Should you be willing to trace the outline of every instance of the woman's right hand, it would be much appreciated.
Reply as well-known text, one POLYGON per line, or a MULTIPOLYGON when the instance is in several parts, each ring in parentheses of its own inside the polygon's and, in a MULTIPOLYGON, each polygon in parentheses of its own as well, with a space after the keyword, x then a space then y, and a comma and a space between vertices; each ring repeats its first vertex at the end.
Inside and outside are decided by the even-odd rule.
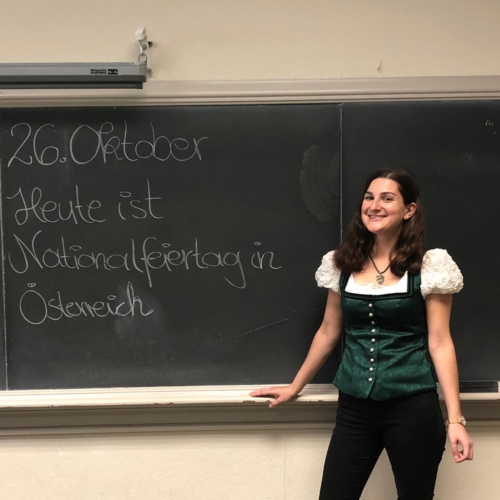
POLYGON ((277 386, 268 388, 264 388, 253 391, 248 394, 253 397, 261 397, 270 396, 275 398, 268 407, 272 408, 282 403, 286 402, 298 394, 290 386, 277 386))

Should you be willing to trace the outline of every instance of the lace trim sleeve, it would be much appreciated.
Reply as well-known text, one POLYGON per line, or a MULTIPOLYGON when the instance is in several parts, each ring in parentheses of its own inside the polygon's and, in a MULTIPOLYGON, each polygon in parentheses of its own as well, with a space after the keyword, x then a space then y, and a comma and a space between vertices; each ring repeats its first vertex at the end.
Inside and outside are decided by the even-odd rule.
POLYGON ((442 249, 434 249, 426 252, 423 261, 421 271, 421 292, 424 299, 430 294, 451 294, 458 293, 463 287, 463 277, 458 267, 446 250, 442 249))
POLYGON ((334 251, 331 251, 323 256, 321 265, 316 272, 315 276, 318 286, 318 287, 331 288, 335 293, 340 293, 340 287, 339 283, 341 271, 337 269, 334 265, 333 260, 334 251))

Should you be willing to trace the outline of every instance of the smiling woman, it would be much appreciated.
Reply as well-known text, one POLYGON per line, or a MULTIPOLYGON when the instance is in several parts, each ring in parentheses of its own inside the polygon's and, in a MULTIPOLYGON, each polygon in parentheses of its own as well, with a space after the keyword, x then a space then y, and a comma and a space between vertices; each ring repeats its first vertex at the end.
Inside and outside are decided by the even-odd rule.
POLYGON ((346 338, 342 361, 333 383, 339 388, 339 404, 336 422, 325 464, 319 500, 355 500, 359 498, 381 452, 386 449, 394 474, 399 498, 407 500, 429 500, 433 498, 437 472, 444 448, 446 434, 428 354, 432 358, 444 396, 449 418, 448 434, 455 462, 473 459, 472 443, 465 429, 465 420, 460 410, 456 356, 449 328, 452 298, 463 286, 462 274, 445 249, 436 249, 425 252, 423 210, 416 180, 410 172, 402 169, 382 169, 368 176, 358 208, 341 246, 325 255, 316 275, 318 286, 330 289, 323 322, 315 336, 306 359, 291 385, 253 391, 252 396, 274 396, 273 407, 297 395, 316 373, 336 346, 344 329, 346 338))

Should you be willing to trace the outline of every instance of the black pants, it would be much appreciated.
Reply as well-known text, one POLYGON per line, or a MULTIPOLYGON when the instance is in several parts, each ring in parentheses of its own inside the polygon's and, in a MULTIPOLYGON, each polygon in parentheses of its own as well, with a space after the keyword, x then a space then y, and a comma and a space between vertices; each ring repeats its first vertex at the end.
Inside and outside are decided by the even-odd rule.
POLYGON ((394 474, 399 500, 429 500, 433 498, 437 472, 445 446, 446 432, 436 391, 428 391, 383 401, 356 398, 343 393, 339 393, 339 403, 336 424, 326 458, 319 500, 358 500, 366 483, 383 449, 386 449, 394 474))

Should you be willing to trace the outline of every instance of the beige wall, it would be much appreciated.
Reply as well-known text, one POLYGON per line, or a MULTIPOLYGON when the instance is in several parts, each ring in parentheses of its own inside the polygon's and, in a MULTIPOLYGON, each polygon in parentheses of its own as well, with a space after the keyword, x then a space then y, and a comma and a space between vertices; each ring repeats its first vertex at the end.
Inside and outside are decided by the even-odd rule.
POLYGON ((500 59, 498 55, 500 3, 492 0, 421 0, 414 2, 394 0, 222 0, 49 0, 1 0, 0 33, 0 62, 135 61, 139 49, 133 33, 138 25, 144 25, 155 46, 152 55, 156 79, 193 80, 329 78, 408 76, 495 75, 500 73, 500 59))
MULTIPOLYGON (((53 436, 5 438, 0 439, 0 496, 6 500, 140 500, 313 500, 317 497, 323 462, 330 435, 330 430, 242 430, 144 433, 53 436)), ((476 444, 477 456, 473 462, 455 465, 448 449, 443 459, 436 491, 436 500, 494 500, 498 498, 500 426, 471 427, 471 434, 476 444)), ((387 457, 384 453, 364 492, 362 500, 396 500, 394 483, 387 457)))
MULTIPOLYGON (((24 1, 0 0, 0 62, 99 61, 135 61, 139 50, 133 34, 137 26, 145 25, 150 39, 156 43, 151 53, 155 80, 248 80, 409 76, 500 75, 500 29, 500 2, 481 0, 420 0, 416 3, 393 0, 145 0, 141 2, 129 0, 32 0, 24 1)), ((308 500, 316 497, 330 431, 306 427, 299 430, 243 430, 229 425, 225 431, 170 432, 118 433, 0 437, 0 497, 6 500, 106 499, 113 500, 247 500, 308 500)), ((440 500, 493 500, 500 497, 500 426, 484 425, 470 428, 477 447, 475 462, 454 466, 448 449, 439 478, 436 498, 440 500)), ((366 490, 363 500, 389 500, 395 497, 392 476, 386 459, 382 459, 366 490)))

